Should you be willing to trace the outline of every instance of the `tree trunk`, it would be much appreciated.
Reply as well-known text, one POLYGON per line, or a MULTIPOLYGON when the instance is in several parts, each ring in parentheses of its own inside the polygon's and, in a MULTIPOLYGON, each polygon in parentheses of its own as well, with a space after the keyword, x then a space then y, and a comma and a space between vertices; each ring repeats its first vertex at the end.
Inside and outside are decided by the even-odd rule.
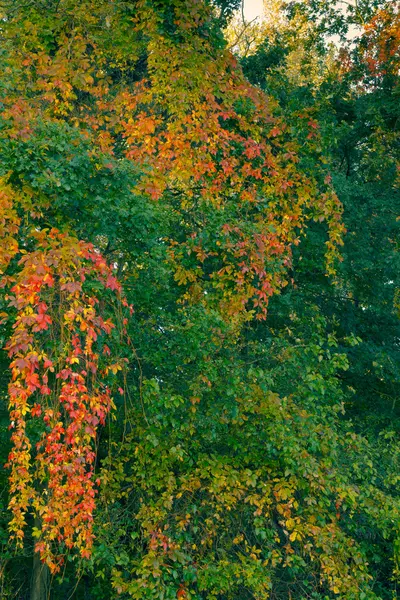
MULTIPOLYGON (((30 600, 49 600, 50 597, 49 592, 49 569, 47 565, 41 562, 39 554, 40 553, 34 552, 33 561, 33 567, 31 585, 30 600)), ((39 520, 35 517, 35 526, 39 528, 40 527, 39 520)))

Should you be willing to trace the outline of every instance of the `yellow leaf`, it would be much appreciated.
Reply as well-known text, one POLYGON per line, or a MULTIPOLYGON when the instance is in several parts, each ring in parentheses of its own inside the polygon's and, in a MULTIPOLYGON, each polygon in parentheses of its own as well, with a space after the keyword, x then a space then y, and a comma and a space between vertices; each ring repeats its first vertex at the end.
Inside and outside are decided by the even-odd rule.
POLYGON ((286 521, 286 525, 287 529, 291 530, 293 529, 295 525, 295 521, 291 518, 286 521))

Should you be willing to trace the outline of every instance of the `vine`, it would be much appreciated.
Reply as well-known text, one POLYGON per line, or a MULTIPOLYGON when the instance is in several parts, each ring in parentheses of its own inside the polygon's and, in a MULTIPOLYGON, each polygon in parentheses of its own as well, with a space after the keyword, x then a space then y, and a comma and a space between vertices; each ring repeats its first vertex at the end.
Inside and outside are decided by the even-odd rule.
POLYGON ((105 300, 109 294, 111 304, 128 305, 121 293, 121 287, 101 255, 93 246, 57 229, 32 228, 24 236, 24 246, 33 247, 28 250, 19 247, 17 236, 20 223, 13 205, 12 189, 6 187, 1 193, 2 229, 2 248, 9 248, 1 257, 4 270, 2 285, 10 288, 6 296, 10 309, 15 312, 12 334, 5 347, 10 358, 11 379, 8 390, 13 447, 9 456, 11 501, 9 505, 12 515, 10 530, 18 545, 22 543, 29 510, 33 511, 41 525, 32 532, 37 541, 34 547, 53 572, 57 571, 64 560, 59 548, 75 549, 84 557, 89 557, 93 541, 92 525, 96 493, 95 466, 98 431, 114 405, 111 393, 112 378, 123 366, 123 358, 116 361, 110 347, 114 338, 123 335, 126 317, 119 330, 117 320, 101 316, 106 311, 105 300), (18 254, 22 254, 11 277, 5 276, 6 268, 18 254))

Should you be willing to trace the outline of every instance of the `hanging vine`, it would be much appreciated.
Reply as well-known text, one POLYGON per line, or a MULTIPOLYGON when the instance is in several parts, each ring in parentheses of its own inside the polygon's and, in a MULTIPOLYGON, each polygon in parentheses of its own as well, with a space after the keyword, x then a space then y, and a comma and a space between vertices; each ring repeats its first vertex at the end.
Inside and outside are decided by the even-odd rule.
POLYGON ((126 321, 121 310, 126 303, 121 294, 121 287, 101 255, 93 246, 57 229, 44 229, 37 226, 24 232, 22 245, 18 241, 20 221, 14 205, 18 203, 18 197, 9 186, 3 186, 0 197, 2 247, 2 286, 7 288, 6 299, 13 317, 12 333, 5 347, 10 358, 11 380, 9 386, 10 429, 13 447, 9 456, 11 500, 9 506, 12 512, 10 527, 13 538, 21 545, 30 509, 37 516, 42 527, 34 529, 33 534, 37 539, 35 548, 52 571, 57 571, 64 560, 59 548, 76 549, 84 558, 89 556, 93 541, 92 526, 96 492, 95 465, 98 430, 114 406, 111 393, 111 379, 123 366, 123 359, 116 360, 109 346, 122 335, 126 321), (103 318, 111 306, 118 318, 103 318), (7 276, 7 267, 13 262, 12 276, 7 276))

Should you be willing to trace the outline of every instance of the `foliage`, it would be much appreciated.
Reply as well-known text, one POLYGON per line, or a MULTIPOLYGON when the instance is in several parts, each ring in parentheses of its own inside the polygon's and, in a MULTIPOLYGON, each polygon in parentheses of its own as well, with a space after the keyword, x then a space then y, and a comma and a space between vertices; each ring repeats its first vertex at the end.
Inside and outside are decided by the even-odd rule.
POLYGON ((7 499, 0 507, 0 543, 6 545, 8 532, 19 544, 15 552, 4 551, 1 566, 2 597, 43 600, 45 584, 32 554, 36 551, 53 573, 51 598, 67 598, 308 599, 394 599, 399 578, 398 305, 399 108, 398 6, 367 0, 345 13, 324 2, 291 2, 266 29, 268 36, 250 56, 234 57, 221 33, 239 3, 174 0, 22 2, 2 1, 0 146, 2 154, 0 200, 1 309, 3 314, 2 401, 9 404, 12 438, 2 455, 9 464, 7 499), (337 52, 330 46, 325 34, 341 33, 344 46, 337 52), (359 24, 359 37, 349 44, 344 42, 349 25, 359 24), (10 523, 3 508, 9 502, 10 523))

